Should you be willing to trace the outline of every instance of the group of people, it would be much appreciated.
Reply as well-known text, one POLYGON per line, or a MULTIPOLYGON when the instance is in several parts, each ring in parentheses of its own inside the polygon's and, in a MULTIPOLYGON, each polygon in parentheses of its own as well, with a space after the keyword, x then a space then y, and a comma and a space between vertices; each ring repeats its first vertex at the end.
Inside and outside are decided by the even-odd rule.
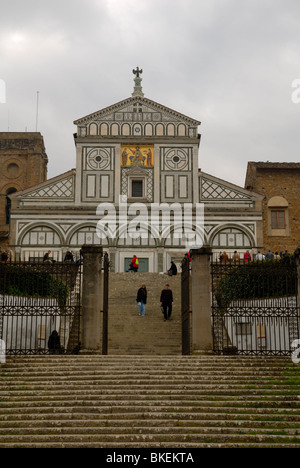
MULTIPOLYGON (((129 268, 127 271, 128 272, 134 272, 134 273, 138 272, 140 264, 139 261, 138 257, 135 255, 134 255, 130 263, 129 268)), ((176 264, 172 261, 171 260, 171 265, 168 271, 168 275, 171 276, 176 276, 178 272, 176 264)))
MULTIPOLYGON (((80 249, 79 258, 75 257, 75 255, 69 250, 68 250, 65 255, 64 260, 65 263, 82 263, 83 259, 82 249, 81 251, 80 249)), ((43 258, 43 262, 46 263, 54 263, 56 262, 51 255, 51 250, 50 250, 44 254, 43 258)))
MULTIPOLYGON (((160 304, 164 317, 164 321, 170 320, 171 318, 174 302, 172 289, 171 291, 169 284, 166 284, 164 289, 161 291, 160 300, 160 304)), ((136 300, 138 305, 139 316, 145 316, 146 314, 147 294, 148 296, 146 285, 142 284, 138 291, 136 300)))
POLYGON ((270 249, 265 255, 260 251, 254 255, 251 254, 250 250, 248 250, 242 255, 235 251, 231 258, 225 251, 219 253, 219 259, 220 263, 230 263, 237 264, 242 262, 247 263, 254 261, 277 260, 279 260, 284 257, 288 255, 288 251, 282 252, 275 251, 277 252, 273 253, 270 249))

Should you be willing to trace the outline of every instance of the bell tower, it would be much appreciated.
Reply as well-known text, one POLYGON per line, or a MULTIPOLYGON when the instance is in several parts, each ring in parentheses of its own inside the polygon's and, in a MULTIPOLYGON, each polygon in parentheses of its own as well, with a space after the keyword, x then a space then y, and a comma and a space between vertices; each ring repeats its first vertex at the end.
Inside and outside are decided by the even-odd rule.
POLYGON ((9 241, 10 207, 10 195, 15 192, 24 190, 47 180, 47 168, 48 160, 45 149, 43 137, 40 133, 16 132, 0 132, 0 247, 3 248, 7 246, 9 241))

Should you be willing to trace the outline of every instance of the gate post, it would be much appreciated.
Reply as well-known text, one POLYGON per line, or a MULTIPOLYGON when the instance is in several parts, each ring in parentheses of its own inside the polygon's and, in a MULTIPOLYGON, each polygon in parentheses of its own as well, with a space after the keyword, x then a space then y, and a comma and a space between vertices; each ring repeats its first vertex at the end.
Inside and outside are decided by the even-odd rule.
POLYGON ((203 247, 199 249, 191 249, 192 263, 191 285, 192 289, 191 293, 192 305, 192 351, 198 351, 209 352, 213 350, 212 320, 211 287, 211 273, 210 268, 212 251, 211 247, 203 247))
POLYGON ((83 280, 82 303, 82 346, 83 350, 95 352, 101 352, 101 319, 102 297, 102 291, 101 276, 103 249, 102 247, 89 245, 82 246, 83 258, 83 280))

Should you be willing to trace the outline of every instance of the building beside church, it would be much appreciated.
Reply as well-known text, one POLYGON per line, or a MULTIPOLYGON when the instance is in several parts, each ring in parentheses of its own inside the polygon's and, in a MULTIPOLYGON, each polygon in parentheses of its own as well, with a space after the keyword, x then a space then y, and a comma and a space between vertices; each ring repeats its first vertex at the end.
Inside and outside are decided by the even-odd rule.
POLYGON ((246 189, 255 191, 263 196, 262 212, 263 214, 263 243, 265 252, 271 250, 274 254, 277 250, 278 253, 287 251, 292 254, 300 244, 300 206, 299 202, 300 186, 300 163, 256 162, 249 162, 247 172, 245 184, 246 189))
POLYGON ((11 204, 10 195, 41 183, 45 182, 47 178, 47 168, 48 160, 45 149, 43 138, 40 133, 14 132, 0 132, 0 246, 3 250, 8 244, 11 204))
POLYGON ((83 244, 102 244, 109 253, 114 271, 125 272, 134 253, 139 257, 141 271, 160 272, 169 269, 171 260, 179 261, 188 250, 184 239, 177 235, 174 211, 170 210, 170 226, 157 225, 156 236, 144 224, 139 227, 143 235, 135 237, 129 234, 120 220, 121 205, 125 200, 129 207, 128 214, 129 222, 134 221, 134 214, 145 208, 150 213, 153 206, 182 208, 189 207, 192 212, 192 228, 202 234, 203 245, 211 245, 216 254, 225 250, 229 253, 236 250, 242 254, 248 249, 262 248, 262 195, 217 178, 199 169, 199 150, 201 138, 197 131, 201 121, 196 120, 145 97, 141 85, 141 71, 137 68, 134 89, 131 97, 75 121, 76 168, 35 186, 12 195, 11 228, 11 246, 17 257, 23 260, 40 256, 50 249, 54 259, 62 260, 68 250, 79 251, 83 244), (106 207, 115 207, 117 220, 114 236, 108 235, 105 229, 99 232, 99 217, 107 214, 106 207), (204 207, 204 223, 197 225, 196 209, 198 205, 204 207))

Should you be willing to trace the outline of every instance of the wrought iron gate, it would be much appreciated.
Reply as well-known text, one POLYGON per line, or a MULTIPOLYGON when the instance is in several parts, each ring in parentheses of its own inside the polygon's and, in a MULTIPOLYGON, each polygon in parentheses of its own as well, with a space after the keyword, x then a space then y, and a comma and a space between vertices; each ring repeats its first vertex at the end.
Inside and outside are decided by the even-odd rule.
POLYGON ((183 260, 181 265, 182 269, 181 280, 181 298, 182 308, 181 306, 182 314, 182 355, 189 355, 191 352, 191 342, 190 338, 191 330, 190 315, 191 317, 190 302, 190 262, 187 254, 183 260))
POLYGON ((291 353, 293 340, 299 339, 299 305, 297 301, 297 269, 293 257, 288 257, 283 260, 245 263, 215 263, 211 264, 212 280, 212 312, 214 347, 215 352, 220 353, 278 355, 287 355, 291 353))
POLYGON ((81 293, 81 287, 82 267, 81 263, 37 262, 7 263, 0 263, 0 339, 4 341, 7 354, 49 354, 77 353, 80 345, 81 293))

